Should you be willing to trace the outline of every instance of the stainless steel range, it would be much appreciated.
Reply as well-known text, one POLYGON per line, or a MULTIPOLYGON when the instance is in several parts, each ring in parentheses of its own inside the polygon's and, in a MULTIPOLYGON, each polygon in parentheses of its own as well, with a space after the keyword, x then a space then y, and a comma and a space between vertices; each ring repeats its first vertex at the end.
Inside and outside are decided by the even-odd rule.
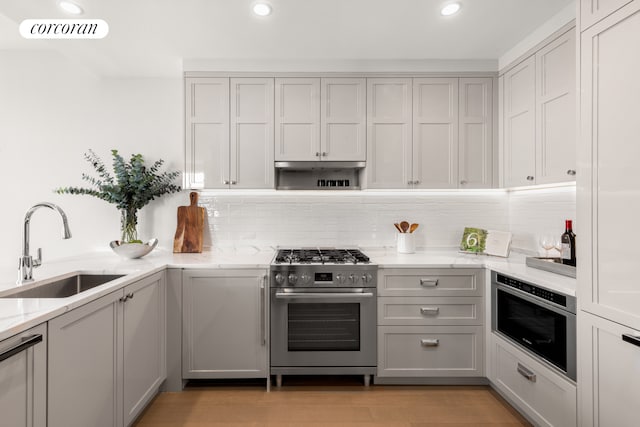
POLYGON ((364 375, 365 386, 370 383, 370 376, 376 372, 376 310, 377 265, 371 263, 368 257, 356 249, 314 248, 279 249, 271 265, 271 326, 271 373, 276 375, 277 386, 282 385, 282 375, 346 374, 351 375, 364 375))

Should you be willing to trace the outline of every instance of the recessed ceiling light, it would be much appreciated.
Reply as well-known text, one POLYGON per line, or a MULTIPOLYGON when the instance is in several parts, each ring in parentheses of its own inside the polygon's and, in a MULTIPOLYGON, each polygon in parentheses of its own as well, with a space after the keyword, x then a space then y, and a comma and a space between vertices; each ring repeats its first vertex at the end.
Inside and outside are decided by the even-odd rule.
POLYGON ((82 14, 84 12, 82 8, 77 4, 70 1, 62 0, 58 2, 59 7, 69 14, 78 15, 82 14))
POLYGON ((441 15, 445 16, 449 16, 454 14, 458 12, 460 9, 460 4, 458 3, 452 3, 445 5, 441 10, 441 15))
POLYGON ((256 15, 261 16, 267 16, 271 14, 272 10, 272 9, 270 5, 266 3, 256 3, 253 7, 253 11, 256 15))

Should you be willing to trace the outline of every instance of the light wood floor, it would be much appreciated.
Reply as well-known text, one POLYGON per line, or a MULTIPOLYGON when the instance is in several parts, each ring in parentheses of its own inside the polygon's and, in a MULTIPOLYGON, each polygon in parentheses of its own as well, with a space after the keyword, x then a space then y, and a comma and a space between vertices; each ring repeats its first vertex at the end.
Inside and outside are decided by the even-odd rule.
POLYGON ((201 385, 186 388, 182 393, 160 393, 138 420, 135 427, 150 427, 259 426, 264 427, 323 426, 430 427, 441 426, 452 427, 491 426, 500 427, 531 426, 520 415, 487 386, 373 386, 366 388, 353 379, 324 379, 285 377, 283 387, 279 389, 273 387, 270 393, 258 385, 201 385))

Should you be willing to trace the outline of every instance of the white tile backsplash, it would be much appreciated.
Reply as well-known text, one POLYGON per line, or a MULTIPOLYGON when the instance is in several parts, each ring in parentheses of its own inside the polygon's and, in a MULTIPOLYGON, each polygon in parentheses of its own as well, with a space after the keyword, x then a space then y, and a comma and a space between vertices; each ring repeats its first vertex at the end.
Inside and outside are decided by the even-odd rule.
MULTIPOLYGON (((564 232, 565 218, 574 220, 573 228, 575 233, 579 235, 579 224, 575 224, 576 212, 576 189, 574 185, 564 187, 509 192, 509 198, 509 229, 513 234, 512 247, 530 251, 543 255, 544 251, 538 243, 539 235, 550 234, 559 236, 564 232)), ((553 250, 549 252, 549 256, 558 256, 558 252, 553 250)))
POLYGON ((565 218, 575 218, 575 187, 508 192, 498 190, 478 192, 376 193, 363 192, 327 193, 289 192, 245 193, 203 192, 199 199, 200 205, 206 208, 209 235, 205 237, 205 245, 222 248, 251 245, 259 247, 280 246, 395 246, 396 231, 392 223, 404 220, 421 224, 415 235, 417 247, 458 247, 464 226, 513 231, 512 248, 536 252, 538 235, 547 232, 561 233, 565 218))

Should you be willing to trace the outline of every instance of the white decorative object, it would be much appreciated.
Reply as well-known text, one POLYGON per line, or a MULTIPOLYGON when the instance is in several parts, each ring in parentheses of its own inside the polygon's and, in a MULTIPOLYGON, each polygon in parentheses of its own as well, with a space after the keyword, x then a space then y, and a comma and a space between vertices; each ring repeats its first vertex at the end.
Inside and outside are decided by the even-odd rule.
POLYGON ((397 233, 397 253, 404 253, 409 254, 415 252, 415 241, 413 233, 397 233))
POLYGON ((148 254, 156 247, 158 243, 158 239, 154 238, 146 243, 127 243, 117 240, 110 242, 110 246, 115 253, 120 256, 126 258, 133 259, 140 258, 148 254))

